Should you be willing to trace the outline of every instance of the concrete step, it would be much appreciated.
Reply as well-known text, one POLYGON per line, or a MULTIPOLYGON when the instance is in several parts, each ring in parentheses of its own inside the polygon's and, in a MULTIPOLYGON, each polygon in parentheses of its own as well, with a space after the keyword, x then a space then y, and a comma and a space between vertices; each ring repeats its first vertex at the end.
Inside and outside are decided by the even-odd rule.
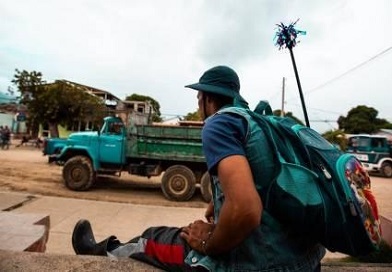
POLYGON ((49 238, 50 220, 49 215, 29 213, 17 213, 4 211, 0 211, 0 249, 4 250, 38 252, 45 252, 46 248, 46 244, 49 238))

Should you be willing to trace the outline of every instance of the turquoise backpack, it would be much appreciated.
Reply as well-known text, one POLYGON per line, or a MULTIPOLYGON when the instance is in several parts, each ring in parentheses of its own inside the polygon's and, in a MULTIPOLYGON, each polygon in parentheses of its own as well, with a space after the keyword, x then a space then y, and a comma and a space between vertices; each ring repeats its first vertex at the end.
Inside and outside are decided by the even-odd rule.
POLYGON ((326 140, 318 133, 310 128, 297 123, 291 118, 273 116, 271 108, 267 102, 261 101, 254 111, 248 110, 248 112, 261 128, 265 134, 268 141, 275 151, 274 157, 280 168, 279 174, 262 196, 264 208, 270 212, 276 219, 289 226, 291 230, 303 235, 311 235, 329 250, 333 252, 337 251, 354 256, 365 255, 377 249, 381 239, 380 223, 376 201, 370 189, 370 179, 360 162, 352 155, 342 152, 326 140))

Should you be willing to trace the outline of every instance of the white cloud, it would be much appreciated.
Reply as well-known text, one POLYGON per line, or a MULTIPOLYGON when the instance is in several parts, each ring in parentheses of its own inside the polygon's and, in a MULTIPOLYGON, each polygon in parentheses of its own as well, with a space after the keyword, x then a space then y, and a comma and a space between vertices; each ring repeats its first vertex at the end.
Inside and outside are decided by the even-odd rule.
MULTIPOLYGON (((298 29, 307 30, 307 35, 299 37, 300 43, 293 50, 311 120, 336 120, 339 114, 345 115, 347 111, 359 104, 369 105, 379 110, 379 117, 392 121, 392 113, 390 87, 392 83, 389 75, 392 68, 392 50, 343 77, 315 90, 314 88, 338 76, 392 46, 392 38, 388 30, 392 20, 389 14, 392 9, 392 1, 386 0, 282 1, 264 0, 235 1, 170 0, 164 1, 142 0, 129 1, 55 0, 30 1, 26 0, 5 0, 0 3, 0 38, 0 90, 5 91, 10 84, 15 68, 41 71, 47 81, 63 78, 107 90, 122 98, 132 93, 146 94, 154 98, 161 104, 161 112, 165 114, 185 114, 196 109, 195 92, 184 89, 184 85, 197 81, 204 71, 214 65, 223 64, 232 66, 240 75, 243 96, 254 106, 261 99, 269 99, 274 109, 281 106, 282 77, 286 77, 286 108, 301 118, 302 114, 298 92, 289 52, 275 47, 273 39, 277 23, 290 23, 299 18, 298 29)), ((311 124, 321 130, 330 129, 329 125, 316 122, 311 124)))

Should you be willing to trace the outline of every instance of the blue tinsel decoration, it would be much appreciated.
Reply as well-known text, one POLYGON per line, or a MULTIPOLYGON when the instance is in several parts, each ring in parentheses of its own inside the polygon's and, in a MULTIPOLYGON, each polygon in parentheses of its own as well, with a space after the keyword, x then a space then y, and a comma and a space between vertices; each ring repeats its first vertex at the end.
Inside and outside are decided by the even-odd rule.
POLYGON ((279 46, 279 50, 283 48, 285 48, 292 49, 297 43, 296 39, 299 34, 304 35, 306 35, 306 31, 304 31, 298 30, 294 28, 295 24, 297 23, 299 19, 296 21, 287 26, 282 23, 278 24, 277 25, 279 29, 280 30, 276 32, 275 37, 276 41, 275 46, 279 46))

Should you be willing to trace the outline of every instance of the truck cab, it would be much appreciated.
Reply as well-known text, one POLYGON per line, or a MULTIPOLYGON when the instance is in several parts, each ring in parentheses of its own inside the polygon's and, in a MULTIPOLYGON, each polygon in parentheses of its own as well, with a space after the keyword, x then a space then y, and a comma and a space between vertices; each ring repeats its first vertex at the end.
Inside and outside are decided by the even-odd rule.
POLYGON ((126 152, 126 130, 124 124, 120 118, 116 117, 106 117, 104 120, 104 124, 100 132, 98 144, 97 146, 98 148, 96 155, 98 160, 100 164, 99 168, 113 168, 112 166, 124 165, 125 162, 126 152))
POLYGON ((357 157, 362 163, 366 170, 370 172, 379 172, 385 177, 392 178, 392 150, 391 145, 388 140, 385 136, 377 135, 359 134, 361 135, 353 135, 348 138, 348 145, 347 152, 351 153, 357 157))
POLYGON ((71 134, 66 140, 62 142, 62 148, 60 153, 55 156, 54 160, 62 164, 67 162, 77 156, 84 156, 91 161, 94 171, 99 172, 104 172, 113 173, 122 170, 122 166, 125 162, 126 142, 126 130, 123 121, 118 117, 109 116, 104 118, 102 128, 98 131, 76 132, 71 134))

